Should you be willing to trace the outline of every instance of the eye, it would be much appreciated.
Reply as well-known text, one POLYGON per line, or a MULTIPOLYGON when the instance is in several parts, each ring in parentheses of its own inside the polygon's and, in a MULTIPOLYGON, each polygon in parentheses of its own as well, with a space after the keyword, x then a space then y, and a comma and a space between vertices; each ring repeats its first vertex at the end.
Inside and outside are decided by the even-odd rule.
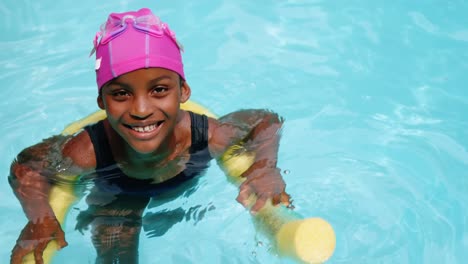
POLYGON ((158 94, 159 95, 164 93, 168 91, 168 88, 164 86, 156 86, 152 89, 152 93, 154 94, 158 94))
POLYGON ((112 94, 115 96, 124 96, 128 95, 128 92, 123 90, 121 91, 117 91, 112 94))
POLYGON ((125 99, 130 96, 130 93, 128 91, 124 90, 115 90, 114 92, 113 90, 111 94, 113 98, 117 100, 121 100, 125 99))

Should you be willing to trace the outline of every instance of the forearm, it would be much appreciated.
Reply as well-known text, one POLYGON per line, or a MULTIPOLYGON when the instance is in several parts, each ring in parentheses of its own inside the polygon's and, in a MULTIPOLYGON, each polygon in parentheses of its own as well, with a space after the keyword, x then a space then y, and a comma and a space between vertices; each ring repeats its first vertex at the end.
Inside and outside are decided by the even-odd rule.
POLYGON ((273 112, 264 110, 257 110, 256 115, 259 121, 251 123, 251 127, 249 132, 243 140, 243 147, 245 151, 253 154, 252 164, 248 168, 242 175, 248 182, 255 181, 260 178, 267 177, 269 183, 284 188, 284 182, 281 176, 280 170, 277 166, 279 143, 281 134, 281 130, 283 123, 283 119, 277 114, 273 112))
POLYGON ((283 119, 277 114, 273 112, 265 110, 242 110, 227 115, 220 118, 219 122, 211 132, 215 135, 223 135, 212 138, 211 143, 212 149, 215 154, 219 153, 220 160, 220 164, 228 175, 236 177, 241 176, 242 182, 239 187, 239 193, 237 200, 247 207, 251 207, 251 211, 259 211, 269 199, 275 205, 279 203, 290 205, 290 197, 285 191, 285 183, 277 166, 279 144, 283 119), (255 202, 252 206, 250 198, 253 194, 256 197, 255 202))
POLYGON ((255 160, 253 166, 267 168, 276 168, 278 155, 280 136, 283 120, 275 113, 264 111, 264 116, 259 123, 257 123, 248 136, 245 146, 247 150, 255 154, 255 160))
POLYGON ((29 167, 23 164, 18 163, 14 163, 11 168, 9 179, 9 182, 16 196, 20 202, 27 218, 33 222, 39 221, 44 218, 55 218, 55 215, 48 201, 50 188, 50 185, 46 178, 36 171, 33 170, 29 167))

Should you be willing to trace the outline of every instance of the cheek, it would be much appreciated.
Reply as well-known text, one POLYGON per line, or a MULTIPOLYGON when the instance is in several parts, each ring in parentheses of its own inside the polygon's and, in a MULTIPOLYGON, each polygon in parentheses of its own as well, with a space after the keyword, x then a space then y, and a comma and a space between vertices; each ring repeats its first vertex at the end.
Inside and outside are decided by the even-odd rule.
POLYGON ((159 103, 161 109, 165 109, 163 110, 169 115, 173 115, 177 114, 180 107, 179 98, 177 95, 173 95, 175 96, 172 96, 163 101, 158 102, 158 105, 159 103))
POLYGON ((105 100, 103 104, 104 106, 104 108, 108 114, 117 114, 123 111, 124 111, 125 107, 126 107, 124 103, 118 103, 114 101, 110 100, 105 100))

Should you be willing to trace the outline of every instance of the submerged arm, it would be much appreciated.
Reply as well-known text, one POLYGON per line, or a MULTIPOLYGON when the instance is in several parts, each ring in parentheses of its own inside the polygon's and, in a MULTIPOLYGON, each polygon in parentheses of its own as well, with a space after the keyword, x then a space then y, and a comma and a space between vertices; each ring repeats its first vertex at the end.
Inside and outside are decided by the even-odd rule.
POLYGON ((59 173, 68 174, 79 173, 77 167, 73 165, 73 161, 62 154, 64 147, 70 141, 70 137, 59 136, 55 136, 22 151, 11 165, 10 174, 8 179, 13 191, 20 202, 25 214, 29 221, 24 228, 21 233, 12 252, 11 263, 20 263, 26 254, 33 251, 37 263, 42 263, 42 253, 47 245, 52 240, 56 240, 60 248, 67 245, 63 231, 49 203, 49 194, 53 183, 62 184, 67 184, 67 182, 58 182, 57 176, 59 173))
POLYGON ((290 197, 285 191, 285 184, 277 165, 278 153, 281 129, 284 121, 279 115, 273 112, 265 110, 243 110, 226 115, 220 118, 212 131, 212 136, 210 140, 212 147, 213 156, 218 159, 228 148, 234 145, 241 145, 245 152, 255 153, 253 162, 250 166, 241 176, 245 179, 240 186, 240 190, 237 199, 242 204, 247 207, 251 205, 248 197, 255 195, 256 200, 250 209, 255 212, 262 208, 269 199, 275 205, 281 203, 286 205, 290 205, 290 197))
POLYGON ((8 180, 16 196, 20 202, 29 221, 36 222, 44 218, 54 218, 54 214, 48 202, 48 195, 50 188, 46 173, 44 173, 45 169, 48 165, 45 156, 51 146, 46 142, 41 143, 23 150, 13 162, 11 166, 10 173, 8 180))

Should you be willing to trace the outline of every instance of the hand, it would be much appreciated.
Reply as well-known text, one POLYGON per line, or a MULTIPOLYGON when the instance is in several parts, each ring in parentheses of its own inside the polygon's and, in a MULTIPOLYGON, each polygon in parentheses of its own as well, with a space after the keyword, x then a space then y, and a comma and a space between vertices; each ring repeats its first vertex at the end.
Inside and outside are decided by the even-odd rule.
POLYGON ((29 221, 23 229, 12 251, 11 258, 11 264, 21 264, 24 256, 33 251, 36 264, 44 264, 42 254, 49 242, 55 239, 60 249, 68 245, 64 237, 64 233, 59 223, 56 218, 46 217, 40 219, 35 222, 29 221))
POLYGON ((251 200, 248 199, 254 194, 256 199, 250 210, 254 213, 258 212, 265 204, 269 199, 273 205, 283 204, 286 206, 291 206, 290 195, 285 192, 286 185, 282 178, 278 168, 268 168, 266 165, 266 160, 262 160, 256 162, 246 171, 241 176, 247 179, 240 185, 239 195, 236 200, 240 203, 247 207, 251 204, 251 200))

